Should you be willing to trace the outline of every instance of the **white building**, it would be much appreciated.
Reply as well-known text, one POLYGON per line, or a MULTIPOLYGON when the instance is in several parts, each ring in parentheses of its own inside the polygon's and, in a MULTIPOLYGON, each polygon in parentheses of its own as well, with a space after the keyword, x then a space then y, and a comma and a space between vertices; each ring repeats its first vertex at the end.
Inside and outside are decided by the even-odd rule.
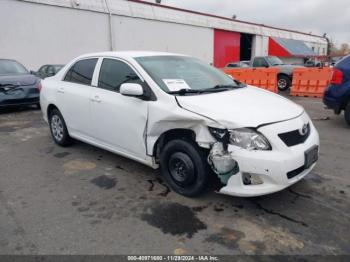
POLYGON ((165 51, 188 54, 202 59, 219 67, 223 66, 230 61, 249 60, 251 56, 262 55, 277 55, 293 62, 301 62, 305 56, 315 55, 319 56, 326 55, 327 43, 325 38, 305 33, 230 19, 136 0, 0 0, 0 58, 12 58, 21 62, 30 69, 36 69, 43 64, 64 64, 74 57, 84 53, 108 50, 144 50, 165 51))

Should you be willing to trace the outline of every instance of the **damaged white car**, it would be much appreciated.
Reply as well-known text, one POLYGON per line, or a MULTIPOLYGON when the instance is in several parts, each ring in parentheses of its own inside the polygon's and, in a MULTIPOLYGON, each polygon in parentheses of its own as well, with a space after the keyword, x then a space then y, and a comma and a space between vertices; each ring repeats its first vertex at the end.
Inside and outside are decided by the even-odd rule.
POLYGON ((221 182, 220 193, 237 196, 256 196, 272 193, 283 189, 297 182, 310 172, 317 162, 319 150, 319 136, 311 120, 302 107, 280 96, 264 90, 242 84, 196 58, 168 53, 144 52, 108 52, 81 56, 66 65, 56 76, 45 79, 42 83, 40 101, 44 119, 49 123, 53 139, 58 145, 67 146, 74 138, 143 163, 154 168, 160 167, 162 176, 173 190, 185 196, 195 196, 207 188, 211 176, 217 177, 221 182))

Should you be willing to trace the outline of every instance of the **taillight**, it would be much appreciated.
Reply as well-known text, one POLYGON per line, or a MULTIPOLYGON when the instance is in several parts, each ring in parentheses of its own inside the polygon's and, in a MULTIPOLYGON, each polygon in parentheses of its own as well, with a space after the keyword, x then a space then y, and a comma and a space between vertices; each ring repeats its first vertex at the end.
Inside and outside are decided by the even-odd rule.
POLYGON ((39 91, 40 92, 42 88, 42 85, 40 80, 38 84, 37 83, 37 88, 39 91))
POLYGON ((332 79, 331 80, 331 84, 338 85, 342 84, 343 80, 343 72, 340 70, 336 68, 334 68, 333 71, 332 79))

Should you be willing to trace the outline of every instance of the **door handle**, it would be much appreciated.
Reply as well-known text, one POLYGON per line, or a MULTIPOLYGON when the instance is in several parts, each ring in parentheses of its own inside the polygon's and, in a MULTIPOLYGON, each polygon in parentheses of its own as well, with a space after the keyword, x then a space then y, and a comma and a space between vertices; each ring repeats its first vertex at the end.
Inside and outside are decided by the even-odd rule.
POLYGON ((95 95, 92 99, 91 97, 91 101, 94 102, 101 103, 101 100, 99 96, 97 95, 95 95))
POLYGON ((64 93, 64 88, 63 87, 59 87, 57 91, 59 93, 64 93))

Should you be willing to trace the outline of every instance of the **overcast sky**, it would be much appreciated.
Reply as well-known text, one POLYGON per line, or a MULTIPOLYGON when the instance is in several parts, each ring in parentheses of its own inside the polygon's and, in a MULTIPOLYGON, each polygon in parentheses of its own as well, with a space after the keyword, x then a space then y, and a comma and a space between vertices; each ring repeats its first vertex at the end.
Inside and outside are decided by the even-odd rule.
MULTIPOLYGON (((350 0, 162 0, 163 4, 214 14, 227 17, 232 17, 233 13, 237 15, 237 19, 247 21, 260 23, 273 26, 299 30, 307 33, 311 32, 314 34, 322 35, 326 32, 337 45, 344 42, 350 43, 350 0)), ((150 2, 155 2, 155 0, 146 0, 150 2)))

